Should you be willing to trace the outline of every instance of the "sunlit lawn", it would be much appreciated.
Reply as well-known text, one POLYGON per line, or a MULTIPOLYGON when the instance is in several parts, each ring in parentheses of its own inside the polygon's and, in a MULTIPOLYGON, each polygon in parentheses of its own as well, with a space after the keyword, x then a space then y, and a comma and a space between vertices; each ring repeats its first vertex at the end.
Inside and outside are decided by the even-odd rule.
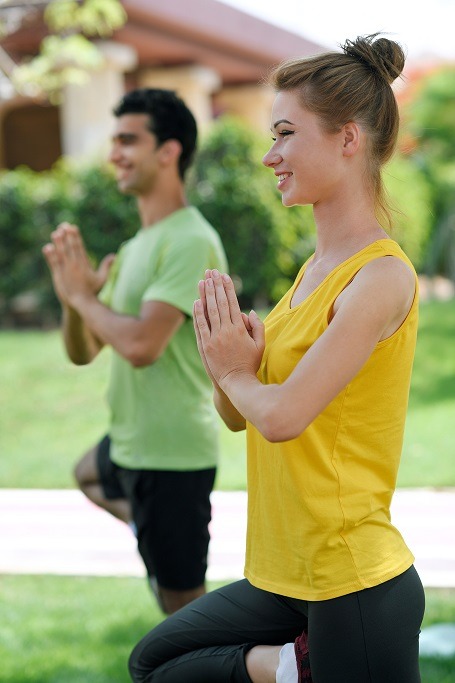
MULTIPOLYGON (((19 488, 66 488, 74 486, 72 475, 73 465, 81 454, 101 438, 107 427, 107 410, 105 400, 111 350, 105 349, 91 366, 75 367, 66 359, 58 331, 0 332, 0 487, 19 488)), ((245 463, 244 434, 229 432, 220 422, 222 456, 217 486, 226 489, 238 489, 245 487, 245 463)))
MULTIPOLYGON (((81 578, 38 576, 0 577, 0 680, 9 683, 128 683, 127 662, 131 649, 145 633, 163 618, 149 594, 144 580, 129 578, 81 578)), ((455 622, 455 591, 443 591, 427 590, 427 610, 424 627, 436 622, 455 622)), ((455 658, 448 660, 421 660, 422 683, 454 683, 455 658)))
MULTIPOLYGON (((71 472, 74 463, 82 453, 101 437, 107 426, 107 413, 104 396, 106 390, 110 351, 104 351, 90 367, 73 367, 65 357, 58 331, 47 332, 0 332, 0 487, 27 488, 65 488, 74 486, 71 472)), ((399 486, 455 486, 453 459, 455 440, 453 425, 455 410, 455 301, 424 303, 421 308, 421 319, 402 462, 399 477, 399 486)), ((245 488, 244 434, 231 432, 221 425, 221 461, 216 487, 224 490, 245 488)))
MULTIPOLYGON (((162 618, 143 581, 131 578, 94 578, 3 576, 0 580, 0 681, 11 683, 125 683, 129 681, 126 664, 130 650, 141 636, 162 618)), ((107 412, 104 400, 110 352, 104 352, 91 367, 83 368, 72 367, 65 358, 58 331, 46 332, 0 332, 0 487, 29 488, 64 488, 73 486, 71 469, 78 456, 104 433, 107 422, 107 412)), ((399 480, 400 486, 455 486, 455 471, 453 467, 455 398, 455 302, 434 303, 422 305, 418 348, 414 371, 403 458, 399 480)), ((216 487, 226 490, 245 488, 244 436, 221 429, 221 462, 216 487)), ((455 622, 455 591, 429 590, 427 596, 426 626, 436 622, 455 622)), ((422 660, 422 683, 453 683, 455 679, 455 660, 433 660, 422 660)))

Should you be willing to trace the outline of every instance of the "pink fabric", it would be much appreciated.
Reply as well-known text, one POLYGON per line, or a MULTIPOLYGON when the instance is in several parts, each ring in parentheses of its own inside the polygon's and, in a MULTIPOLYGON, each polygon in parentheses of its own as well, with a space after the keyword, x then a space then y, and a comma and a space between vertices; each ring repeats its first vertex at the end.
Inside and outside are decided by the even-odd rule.
POLYGON ((307 633, 304 630, 301 635, 295 640, 294 646, 297 663, 298 675, 298 683, 311 683, 313 679, 312 679, 309 660, 308 639, 307 633))

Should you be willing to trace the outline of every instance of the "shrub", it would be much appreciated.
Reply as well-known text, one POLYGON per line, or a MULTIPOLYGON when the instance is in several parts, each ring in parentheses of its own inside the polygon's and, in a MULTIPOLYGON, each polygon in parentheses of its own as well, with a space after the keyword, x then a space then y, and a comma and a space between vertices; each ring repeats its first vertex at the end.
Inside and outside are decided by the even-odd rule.
POLYGON ((53 291, 51 280, 41 249, 48 240, 53 229, 64 220, 80 225, 89 253, 96 262, 109 252, 116 251, 120 243, 134 234, 138 227, 139 221, 133 198, 123 196, 118 192, 114 178, 107 167, 87 167, 62 161, 50 171, 38 174, 27 168, 21 168, 3 174, 0 179, 0 200, 2 208, 0 215, 0 302, 3 320, 9 323, 15 319, 15 303, 17 295, 33 292, 39 319, 56 322, 60 308, 53 291))
MULTIPOLYGON (((203 142, 189 177, 188 196, 219 232, 225 247, 231 272, 240 281, 239 294, 242 307, 266 306, 277 301, 291 285, 301 265, 315 248, 315 231, 310 207, 283 208, 273 173, 260 163, 269 143, 249 127, 232 118, 224 117, 215 122, 203 142)), ((61 160, 50 172, 37 173, 23 167, 0 176, 0 308, 4 321, 11 322, 16 295, 33 291, 41 320, 57 321, 60 309, 41 250, 56 225, 63 221, 73 222, 80 226, 89 253, 96 263, 108 253, 118 250, 119 245, 135 233, 139 225, 135 198, 119 193, 113 175, 107 166, 89 166, 61 160)), ((403 246, 417 267, 423 264, 431 225, 429 210, 431 203, 428 183, 423 173, 406 157, 396 157, 386 171, 386 184, 393 201, 401 212, 396 215, 396 231, 392 234, 403 246)))
POLYGON ((396 155, 386 168, 384 174, 384 182, 391 200, 393 210, 393 226, 390 236, 398 241, 419 272, 424 263, 429 242, 433 218, 432 213, 432 200, 430 188, 422 171, 406 156, 396 155))

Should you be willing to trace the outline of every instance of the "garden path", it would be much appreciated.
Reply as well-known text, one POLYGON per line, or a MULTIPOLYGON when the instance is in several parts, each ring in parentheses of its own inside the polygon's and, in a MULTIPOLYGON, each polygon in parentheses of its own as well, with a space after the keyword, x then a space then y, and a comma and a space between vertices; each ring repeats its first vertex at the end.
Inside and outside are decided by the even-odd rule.
MULTIPOLYGON (((92 504, 78 490, 18 490, 0 489, 0 574, 38 574, 116 576, 144 576, 144 569, 136 550, 135 539, 129 528, 92 504)), ((455 587, 455 489, 399 489, 395 494, 392 510, 392 519, 416 556, 416 566, 426 587, 455 587)), ((243 569, 246 522, 246 494, 242 492, 216 492, 212 494, 213 511, 212 516, 208 580, 227 580, 241 577, 243 569)))

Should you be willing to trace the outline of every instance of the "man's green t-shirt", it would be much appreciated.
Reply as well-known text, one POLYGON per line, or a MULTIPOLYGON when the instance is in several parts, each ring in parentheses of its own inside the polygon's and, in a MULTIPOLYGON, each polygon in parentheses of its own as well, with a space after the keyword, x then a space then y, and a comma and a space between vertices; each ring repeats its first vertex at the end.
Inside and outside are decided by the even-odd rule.
POLYGON ((206 269, 226 270, 226 259, 219 236, 195 207, 188 207, 177 211, 149 228, 140 229, 134 237, 123 244, 112 267, 108 280, 100 294, 100 300, 116 312, 135 316, 139 314, 142 303, 148 301, 166 302, 182 311, 187 318, 173 336, 164 352, 156 362, 146 367, 135 368, 118 353, 113 353, 108 399, 110 414, 111 458, 116 463, 129 469, 197 470, 216 466, 218 454, 218 422, 212 399, 212 385, 204 369, 198 352, 192 319, 193 304, 198 295, 198 281, 203 278, 206 269))

